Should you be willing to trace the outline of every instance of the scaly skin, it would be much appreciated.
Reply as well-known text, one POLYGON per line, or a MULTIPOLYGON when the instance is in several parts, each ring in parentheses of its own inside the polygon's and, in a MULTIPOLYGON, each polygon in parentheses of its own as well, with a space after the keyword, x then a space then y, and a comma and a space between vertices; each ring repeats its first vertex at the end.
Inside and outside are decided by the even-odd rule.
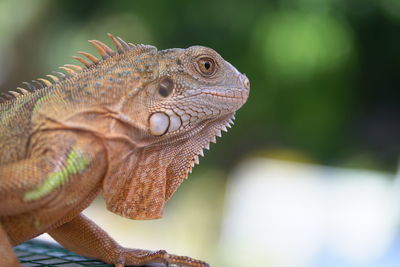
POLYGON ((51 76, 55 83, 42 79, 38 79, 45 87, 31 92, 21 89, 21 93, 9 92, 16 97, 0 103, 0 266, 20 266, 11 247, 46 232, 68 249, 82 255, 100 259, 118 266, 160 263, 197 267, 209 266, 205 262, 181 256, 176 256, 163 251, 153 251, 125 248, 120 246, 99 227, 80 213, 93 201, 97 194, 102 193, 110 211, 130 219, 152 219, 161 217, 164 205, 193 168, 202 152, 230 124, 235 113, 246 101, 249 93, 249 80, 212 49, 196 46, 185 49, 171 49, 160 51, 151 46, 127 44, 121 39, 109 35, 118 49, 116 53, 99 41, 90 41, 100 53, 102 61, 87 53, 80 52, 89 59, 77 58, 86 68, 70 65, 63 68, 70 75, 63 79, 51 76))

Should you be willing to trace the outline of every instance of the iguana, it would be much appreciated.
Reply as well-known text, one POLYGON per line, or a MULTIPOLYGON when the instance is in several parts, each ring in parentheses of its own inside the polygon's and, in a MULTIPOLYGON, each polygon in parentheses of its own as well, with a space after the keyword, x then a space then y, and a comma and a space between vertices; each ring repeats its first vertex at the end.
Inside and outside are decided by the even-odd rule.
POLYGON ((170 49, 159 51, 153 46, 128 43, 108 33, 116 47, 116 52, 100 41, 94 40, 88 41, 97 49, 101 58, 85 52, 78 52, 84 57, 75 57, 84 67, 68 64, 62 67, 65 72, 26 84, 31 90, 20 88, 5 95, 0 108, 0 266, 20 266, 12 247, 46 232, 66 248, 79 254, 99 259, 117 266, 159 263, 198 267, 209 266, 205 262, 187 257, 172 255, 163 250, 155 251, 125 248, 121 246, 104 231, 81 213, 100 192, 104 198, 110 212, 132 219, 153 219, 161 217, 164 205, 198 162, 203 150, 233 123, 234 113, 247 101, 250 86, 248 78, 239 72, 212 49, 200 46, 193 46, 186 49, 170 49))

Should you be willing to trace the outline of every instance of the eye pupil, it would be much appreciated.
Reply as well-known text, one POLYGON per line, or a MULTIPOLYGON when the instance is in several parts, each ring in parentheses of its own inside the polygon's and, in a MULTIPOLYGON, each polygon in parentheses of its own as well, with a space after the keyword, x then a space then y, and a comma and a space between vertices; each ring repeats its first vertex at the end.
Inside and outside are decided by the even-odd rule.
POLYGON ((207 62, 204 63, 204 66, 206 70, 209 70, 211 67, 211 63, 207 61, 207 62))

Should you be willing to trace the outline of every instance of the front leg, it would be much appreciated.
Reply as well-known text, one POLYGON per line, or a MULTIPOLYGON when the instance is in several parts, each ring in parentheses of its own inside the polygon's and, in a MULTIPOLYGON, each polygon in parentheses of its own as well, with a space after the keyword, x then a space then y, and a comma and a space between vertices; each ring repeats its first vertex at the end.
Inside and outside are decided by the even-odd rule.
POLYGON ((87 193, 98 187, 101 180, 105 176, 106 167, 108 163, 105 155, 104 148, 99 141, 88 135, 69 133, 59 133, 54 137, 50 133, 42 133, 40 137, 32 141, 32 147, 26 158, 6 164, 0 164, 0 222, 3 217, 14 216, 33 211, 44 211, 49 210, 49 205, 59 210, 61 214, 65 209, 66 203, 78 202, 86 197, 87 193), (75 195, 76 199, 72 199, 75 195))
POLYGON ((84 215, 80 214, 81 215, 55 229, 49 232, 51 236, 66 248, 79 254, 85 256, 98 259, 117 266, 131 265, 138 266, 153 263, 163 263, 167 266, 173 264, 181 266, 196 267, 205 267, 209 266, 207 263, 184 256, 179 256, 168 254, 165 250, 154 251, 135 249, 130 249, 122 247, 115 241, 102 229, 84 215))

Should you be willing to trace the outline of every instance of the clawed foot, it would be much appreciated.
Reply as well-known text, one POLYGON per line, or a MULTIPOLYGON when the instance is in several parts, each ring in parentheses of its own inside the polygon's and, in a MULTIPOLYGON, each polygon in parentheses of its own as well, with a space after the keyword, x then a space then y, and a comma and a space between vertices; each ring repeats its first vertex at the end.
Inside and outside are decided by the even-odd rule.
POLYGON ((115 265, 117 267, 122 267, 126 265, 131 265, 138 266, 146 264, 157 263, 161 263, 165 266, 175 265, 185 267, 209 267, 209 265, 205 262, 188 257, 184 256, 179 256, 171 254, 168 254, 165 250, 153 251, 134 249, 130 249, 122 248, 119 254, 118 261, 115 265))

